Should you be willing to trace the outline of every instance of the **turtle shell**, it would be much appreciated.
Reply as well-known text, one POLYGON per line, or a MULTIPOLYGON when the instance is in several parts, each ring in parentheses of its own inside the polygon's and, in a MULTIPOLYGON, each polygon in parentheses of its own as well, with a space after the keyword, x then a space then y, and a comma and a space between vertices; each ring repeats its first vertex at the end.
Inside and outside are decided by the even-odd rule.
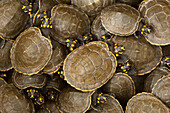
POLYGON ((105 94, 104 95, 106 98, 106 102, 102 103, 100 103, 96 104, 96 107, 101 109, 97 110, 93 109, 87 112, 88 113, 124 113, 124 112, 121 105, 120 104, 117 99, 116 99, 112 96, 105 94))
POLYGON ((13 41, 9 40, 5 40, 5 44, 3 48, 0 48, 0 71, 6 71, 12 69, 12 66, 10 56, 10 51, 12 47, 13 43, 13 41))
POLYGON ((150 72, 154 69, 155 69, 158 64, 160 63, 162 56, 162 51, 161 47, 152 45, 145 40, 144 37, 137 39, 133 36, 123 37, 118 36, 113 38, 112 37, 112 41, 116 43, 121 44, 126 48, 126 52, 125 50, 124 54, 128 55, 129 58, 132 62, 132 67, 133 65, 136 69, 138 75, 143 75, 150 72))
POLYGON ((152 90, 152 93, 160 99, 169 107, 170 107, 170 92, 169 94, 170 90, 170 74, 166 76, 165 76, 158 80, 156 84, 154 86, 152 90))
POLYGON ((68 113, 84 113, 90 108, 91 102, 91 94, 92 96, 93 92, 82 92, 75 89, 71 87, 67 87, 60 93, 57 104, 61 112, 68 113))
POLYGON ((47 79, 45 75, 42 75, 38 74, 30 76, 24 75, 21 73, 17 73, 19 72, 14 71, 12 75, 12 79, 13 83, 17 88, 21 89, 25 89, 29 87, 38 88, 42 88, 46 83, 47 79))
POLYGON ((65 44, 65 40, 68 38, 75 38, 81 35, 83 35, 90 32, 90 22, 88 17, 85 13, 81 12, 78 8, 74 8, 73 6, 64 4, 60 4, 58 5, 53 7, 51 15, 51 19, 52 25, 53 26, 51 30, 51 34, 52 38, 53 38, 59 41, 60 43, 65 44))
POLYGON ((96 17, 92 24, 91 29, 92 35, 93 33, 96 37, 97 35, 97 39, 100 40, 102 35, 104 35, 108 34, 108 30, 107 32, 102 25, 101 20, 101 16, 100 15, 96 17))
POLYGON ((60 4, 70 4, 71 2, 71 0, 53 0, 60 4))
POLYGON ((132 97, 129 101, 126 107, 126 109, 125 113, 169 113, 169 108, 165 105, 162 103, 162 101, 157 98, 150 93, 148 93, 142 92, 144 93, 140 93, 132 97))
POLYGON ((135 86, 133 81, 131 77, 128 75, 124 73, 117 73, 108 81, 110 82, 108 82, 102 87, 102 91, 108 93, 114 94, 121 104, 122 105, 126 105, 127 101, 134 95, 135 95, 135 86))
POLYGON ((170 74, 169 70, 166 68, 158 67, 160 68, 157 68, 149 74, 149 76, 145 79, 144 86, 144 91, 149 92, 151 92, 153 87, 158 80, 164 76, 170 74))
POLYGON ((7 84, 7 82, 2 78, 0 78, 0 87, 5 84, 7 84))
POLYGON ((133 6, 137 7, 142 1, 143 0, 117 0, 118 3, 123 3, 133 6))
POLYGON ((41 12, 46 11, 50 12, 51 10, 56 4, 54 1, 55 0, 39 0, 39 11, 41 12))
POLYGON ((11 56, 12 64, 16 71, 17 71, 24 74, 31 75, 36 74, 40 71, 46 66, 50 59, 52 54, 52 45, 50 40, 43 36, 42 35, 39 29, 35 27, 31 27, 20 34, 17 38, 11 50, 11 56))
POLYGON ((141 19, 139 11, 132 7, 128 5, 124 4, 114 4, 112 5, 107 7, 102 10, 101 15, 101 19, 103 27, 109 32, 113 34, 123 36, 127 36, 133 34, 137 31, 139 24, 139 23, 141 19))
POLYGON ((53 48, 53 51, 52 56, 50 60, 43 70, 44 73, 46 73, 50 74, 55 73, 64 61, 65 57, 67 56, 67 52, 65 46, 64 46, 56 41, 55 40, 51 40, 53 48))
POLYGON ((103 8, 115 3, 115 0, 72 0, 72 2, 71 0, 72 4, 76 6, 82 10, 86 12, 84 13, 86 13, 90 16, 93 16, 99 14, 102 10, 103 8))
POLYGON ((170 44, 170 12, 170 1, 168 0, 147 0, 143 2, 142 2, 139 8, 140 13, 141 11, 141 16, 144 17, 145 23, 151 26, 151 33, 146 35, 148 36, 146 38, 151 44, 156 45, 166 45, 170 44))
POLYGON ((35 113, 34 107, 33 103, 29 100, 23 95, 22 95, 16 87, 12 85, 3 85, 0 89, 0 103, 1 101, 0 108, 0 112, 3 113, 35 113))
POLYGON ((64 76, 67 82, 72 86, 79 90, 84 91, 91 91, 96 89, 100 87, 106 83, 112 76, 114 73, 116 69, 117 63, 116 58, 109 50, 109 49, 105 43, 100 41, 94 41, 87 44, 76 49, 68 55, 64 62, 64 66, 63 68, 64 72, 64 76))
POLYGON ((5 38, 13 38, 17 36, 24 28, 28 21, 29 17, 29 15, 22 10, 22 5, 20 1, 21 0, 1 0, 0 3, 0 24, 1 22, 0 27, 0 35, 5 38))

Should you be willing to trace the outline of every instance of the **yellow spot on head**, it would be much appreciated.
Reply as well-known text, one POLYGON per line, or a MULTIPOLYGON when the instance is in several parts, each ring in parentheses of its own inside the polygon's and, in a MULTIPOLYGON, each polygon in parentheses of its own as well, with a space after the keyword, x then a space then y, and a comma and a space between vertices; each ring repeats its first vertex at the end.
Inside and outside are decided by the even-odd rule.
POLYGON ((116 56, 119 56, 117 53, 116 56))
POLYGON ((71 51, 73 51, 73 48, 70 48, 71 51))
POLYGON ((75 47, 75 45, 73 44, 70 46, 75 47))
POLYGON ((143 32, 140 33, 143 34, 143 32))

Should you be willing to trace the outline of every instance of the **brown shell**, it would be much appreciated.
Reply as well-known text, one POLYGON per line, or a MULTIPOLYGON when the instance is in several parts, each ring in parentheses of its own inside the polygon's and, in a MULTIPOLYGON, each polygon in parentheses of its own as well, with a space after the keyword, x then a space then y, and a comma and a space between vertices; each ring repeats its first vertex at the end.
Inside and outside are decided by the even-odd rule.
POLYGON ((93 22, 92 27, 91 25, 91 29, 92 35, 93 33, 96 37, 97 35, 97 39, 100 40, 102 35, 104 35, 109 34, 107 33, 109 32, 104 29, 101 28, 103 27, 101 21, 101 16, 99 16, 101 15, 97 16, 93 22))
POLYGON ((2 78, 0 78, 0 87, 5 84, 7 84, 7 82, 2 78))
POLYGON ((3 113, 35 113, 34 106, 32 102, 25 97, 25 95, 22 95, 16 87, 12 85, 4 85, 4 86, 0 88, 0 103, 1 101, 0 108, 0 112, 3 113))
POLYGON ((140 3, 141 2, 143 1, 141 0, 117 0, 118 3, 124 3, 132 6, 136 6, 137 7, 140 3))
POLYGON ((13 83, 17 88, 21 89, 25 89, 29 87, 40 88, 41 88, 46 84, 47 78, 45 75, 41 75, 39 74, 30 76, 24 75, 15 71, 14 71, 12 75, 12 79, 13 83))
POLYGON ((10 51, 12 47, 13 41, 9 40, 6 40, 5 43, 4 47, 0 49, 0 71, 6 71, 12 69, 12 66, 10 56, 10 51))
POLYGON ((124 54, 128 55, 129 59, 131 60, 133 64, 132 64, 136 69, 138 75, 143 75, 152 71, 152 70, 156 68, 156 66, 160 63, 162 56, 162 51, 161 47, 156 46, 152 45, 145 40, 144 37, 137 39, 133 36, 123 37, 117 36, 112 39, 112 41, 116 43, 121 44, 124 46, 126 50, 125 50, 124 54))
POLYGON ((39 29, 35 27, 31 27, 33 28, 30 28, 21 33, 17 38, 11 50, 11 56, 12 64, 16 71, 17 71, 24 74, 31 75, 36 74, 40 71, 46 66, 50 59, 52 54, 52 48, 51 41, 43 36, 42 35, 39 29))
POLYGON ((89 43, 76 49, 68 55, 64 62, 64 76, 67 82, 72 86, 79 90, 86 91, 91 91, 96 89, 100 87, 106 83, 112 76, 114 73, 116 69, 117 63, 115 56, 109 51, 109 49, 105 43, 100 41, 95 41, 90 43, 89 43))
POLYGON ((85 92, 87 93, 79 91, 71 87, 66 87, 60 94, 58 99, 57 104, 61 112, 68 113, 84 113, 90 108, 91 102, 91 94, 92 96, 93 92, 85 92))
POLYGON ((101 108, 101 110, 97 110, 99 111, 93 109, 87 112, 88 113, 124 113, 124 112, 121 105, 120 104, 117 99, 116 99, 112 96, 105 94, 104 95, 107 99, 108 100, 104 103, 100 103, 96 105, 97 108, 101 108))
POLYGON ((152 93, 160 99, 170 108, 170 74, 166 76, 165 76, 157 81, 157 82, 154 86, 152 90, 152 93))
POLYGON ((35 113, 60 113, 58 108, 57 107, 56 102, 50 101, 46 101, 45 104, 43 104, 42 108, 44 109, 40 109, 35 113))
POLYGON ((152 44, 155 45, 166 45, 170 44, 170 23, 170 1, 168 0, 147 0, 143 2, 142 2, 140 6, 139 11, 141 12, 141 16, 144 17, 145 23, 151 26, 151 33, 147 35, 146 39, 152 44))
POLYGON ((1 0, 0 3, 0 24, 1 22, 0 27, 0 35, 5 38, 14 38, 23 30, 25 25, 26 25, 29 18, 29 15, 22 10, 22 5, 20 1, 21 0, 1 0))
POLYGON ((150 93, 148 93, 142 92, 144 93, 140 93, 132 97, 129 101, 126 107, 126 112, 124 113, 169 113, 169 108, 165 105, 162 103, 162 101, 157 98, 150 93))
POLYGON ((51 40, 53 47, 53 51, 52 56, 50 60, 43 70, 44 73, 46 73, 50 74, 55 73, 64 61, 65 57, 67 56, 67 52, 65 46, 64 46, 56 41, 55 40, 51 40))
POLYGON ((164 76, 170 74, 170 72, 167 68, 163 68, 159 67, 161 68, 156 68, 153 72, 152 71, 146 79, 145 78, 144 87, 144 91, 149 92, 151 92, 153 87, 158 80, 164 76))
POLYGON ((65 44, 65 40, 68 38, 74 38, 74 39, 81 35, 83 35, 90 32, 90 22, 88 17, 85 13, 81 12, 79 9, 72 7, 74 6, 63 4, 59 4, 61 5, 54 6, 52 10, 51 19, 53 28, 51 30, 51 34, 52 38, 53 38, 59 41, 60 43, 65 44))
POLYGON ((60 4, 70 4, 71 2, 71 0, 53 0, 60 4))
POLYGON ((54 1, 55 0, 39 0, 39 11, 41 12, 46 11, 50 12, 51 10, 56 4, 54 1))
POLYGON ((130 35, 134 33, 135 33, 138 28, 140 20, 140 15, 139 11, 132 7, 128 5, 124 4, 115 4, 110 6, 109 6, 102 10, 101 15, 101 19, 103 27, 109 32, 116 35, 125 36, 130 35))
POLYGON ((108 82, 102 87, 102 91, 108 93, 114 94, 121 104, 122 105, 126 105, 127 101, 134 95, 135 95, 135 86, 133 81, 131 77, 128 75, 124 73, 117 73, 111 78, 112 79, 108 81, 110 82, 108 82))
POLYGON ((93 16, 99 14, 102 10, 103 8, 115 3, 115 0, 72 0, 72 2, 71 0, 72 4, 76 6, 82 10, 86 12, 84 13, 86 13, 90 16, 93 16))

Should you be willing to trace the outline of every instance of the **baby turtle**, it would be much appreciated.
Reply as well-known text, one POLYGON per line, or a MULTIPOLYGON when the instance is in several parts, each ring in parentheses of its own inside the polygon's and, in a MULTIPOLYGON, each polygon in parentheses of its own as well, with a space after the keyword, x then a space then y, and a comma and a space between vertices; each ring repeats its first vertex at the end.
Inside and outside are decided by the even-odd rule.
POLYGON ((74 8, 73 6, 64 4, 60 4, 58 5, 53 7, 51 15, 52 26, 53 26, 51 30, 51 34, 52 38, 53 38, 61 43, 65 45, 65 41, 67 38, 71 38, 73 39, 77 38, 77 37, 85 34, 90 32, 90 22, 88 17, 85 13, 81 12, 78 8, 74 8))
POLYGON ((52 56, 50 60, 46 66, 44 67, 43 72, 48 74, 52 74, 56 72, 57 72, 57 71, 64 61, 65 58, 67 54, 66 48, 61 44, 56 41, 52 39, 51 40, 53 48, 53 51, 52 56))
POLYGON ((162 104, 162 101, 155 97, 153 94, 144 92, 143 93, 139 93, 131 98, 127 104, 125 113, 169 113, 169 109, 166 105, 165 106, 163 102, 162 104))
POLYGON ((147 76, 146 80, 145 78, 144 87, 144 91, 149 92, 153 91, 152 90, 152 89, 158 80, 165 76, 166 75, 170 74, 170 72, 167 68, 161 67, 159 67, 157 68, 148 75, 150 76, 147 76))
POLYGON ((96 108, 99 108, 97 109, 93 109, 89 111, 86 112, 89 113, 124 113, 124 112, 121 105, 120 104, 117 99, 114 98, 114 97, 107 94, 104 94, 102 95, 105 100, 103 103, 102 101, 96 104, 96 108))
POLYGON ((47 65, 51 57, 52 53, 52 45, 50 40, 43 36, 42 36, 41 32, 38 28, 34 27, 31 27, 20 34, 17 38, 11 50, 11 56, 12 64, 16 71, 17 71, 20 73, 26 74, 29 75, 37 74, 39 72, 47 65))
POLYGON ((25 97, 25 96, 21 94, 17 88, 15 86, 6 84, 7 85, 3 85, 0 89, 0 103, 1 101, 0 108, 0 112, 3 113, 35 113, 34 107, 32 102, 25 97))
POLYGON ((169 107, 170 107, 170 92, 169 94, 170 88, 170 74, 166 76, 165 76, 158 80, 156 84, 154 86, 152 90, 152 93, 160 99, 169 107))
POLYGON ((13 43, 13 41, 11 40, 7 40, 1 39, 3 40, 0 39, 1 41, 5 41, 3 43, 3 48, 1 45, 0 52, 0 71, 7 71, 13 68, 12 67, 10 56, 10 51, 12 47, 13 43))
POLYGON ((148 42, 146 41, 144 37, 137 39, 133 36, 124 37, 118 36, 116 38, 116 36, 111 40, 114 42, 123 45, 126 49, 127 50, 123 53, 126 54, 128 56, 132 63, 132 67, 133 65, 136 69, 137 73, 137 75, 143 75, 150 72, 154 69, 155 69, 158 64, 160 63, 162 56, 162 51, 161 47, 152 45, 148 42))
POLYGON ((61 112, 68 113, 84 113, 90 108, 91 102, 91 94, 92 96, 93 92, 82 92, 75 89, 71 87, 66 87, 60 94, 57 102, 57 106, 58 106, 61 112))
POLYGON ((112 5, 107 7, 102 10, 101 15, 101 19, 103 27, 109 32, 116 35, 123 36, 128 36, 135 33, 138 29, 139 23, 141 20, 140 14, 139 11, 132 7, 126 4, 114 4, 112 5))
POLYGON ((24 12, 22 9, 22 5, 20 1, 21 0, 1 0, 0 3, 0 24, 1 22, 0 27, 0 35, 5 38, 15 38, 20 32, 24 30, 24 28, 28 21, 29 17, 29 15, 25 13, 24 12))
POLYGON ((99 41, 94 41, 87 44, 76 49, 67 56, 64 62, 63 71, 64 69, 64 77, 67 82, 68 83, 72 86, 78 90, 85 91, 92 91, 102 86, 103 85, 111 78, 115 71, 117 66, 117 61, 115 55, 112 54, 109 50, 106 43, 99 41))
POLYGON ((72 4, 76 6, 82 10, 86 12, 84 13, 86 13, 90 16, 93 16, 99 14, 102 10, 103 8, 115 3, 115 0, 72 0, 72 2, 71 0, 72 4))
POLYGON ((121 104, 122 105, 126 105, 127 101, 134 95, 135 95, 135 86, 133 81, 131 77, 128 75, 124 73, 118 73, 114 74, 112 78, 102 87, 102 91, 110 94, 110 93, 115 95, 116 96, 116 100, 117 98, 121 104))
POLYGON ((30 87, 37 88, 42 88, 46 83, 47 79, 45 75, 42 75, 38 74, 30 76, 24 75, 21 73, 17 73, 19 72, 14 71, 12 75, 12 79, 13 83, 17 88, 21 89, 25 89, 30 87))
POLYGON ((141 14, 142 17, 144 17, 145 23, 149 25, 152 29, 150 34, 149 34, 145 37, 151 44, 156 45, 166 45, 170 44, 170 13, 170 1, 168 0, 161 0, 163 1, 157 0, 144 0, 146 1, 142 2, 139 8, 139 10, 141 14))

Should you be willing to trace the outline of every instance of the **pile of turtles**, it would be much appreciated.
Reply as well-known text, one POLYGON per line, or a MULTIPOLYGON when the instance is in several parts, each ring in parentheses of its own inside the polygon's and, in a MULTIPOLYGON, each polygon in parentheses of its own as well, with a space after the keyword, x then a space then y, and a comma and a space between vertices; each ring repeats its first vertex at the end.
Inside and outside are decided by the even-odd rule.
POLYGON ((0 0, 0 91, 0 113, 91 113, 170 113, 170 0, 77 0, 0 0))

